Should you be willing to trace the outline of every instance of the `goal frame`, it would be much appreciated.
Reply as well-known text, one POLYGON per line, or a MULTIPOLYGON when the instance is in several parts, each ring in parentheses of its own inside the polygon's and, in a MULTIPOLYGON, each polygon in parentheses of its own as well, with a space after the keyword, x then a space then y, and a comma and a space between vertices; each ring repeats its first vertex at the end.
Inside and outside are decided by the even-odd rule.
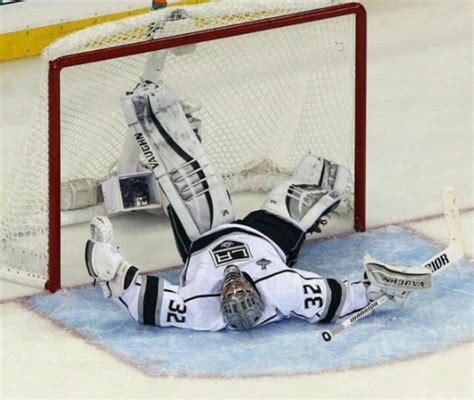
POLYGON ((189 45, 262 31, 354 14, 355 20, 355 64, 354 161, 354 229, 358 232, 365 231, 366 175, 366 98, 367 18, 365 8, 360 3, 348 3, 282 16, 272 17, 256 21, 239 23, 231 26, 216 28, 164 38, 149 40, 142 42, 122 45, 63 56, 49 62, 48 73, 48 107, 49 127, 48 145, 49 151, 48 208, 48 279, 44 287, 52 293, 61 288, 61 224, 60 220, 61 186, 61 160, 60 156, 61 140, 61 71, 65 68, 93 62, 107 60, 185 45, 189 45))

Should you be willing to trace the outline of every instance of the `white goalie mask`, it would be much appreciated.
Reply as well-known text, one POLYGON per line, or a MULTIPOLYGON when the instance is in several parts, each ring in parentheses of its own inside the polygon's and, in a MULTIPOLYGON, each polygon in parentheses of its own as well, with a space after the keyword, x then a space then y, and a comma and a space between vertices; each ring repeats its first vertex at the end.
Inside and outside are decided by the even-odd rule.
POLYGON ((224 319, 229 330, 245 330, 250 329, 255 326, 262 314, 264 309, 263 300, 253 284, 242 273, 236 265, 230 265, 226 267, 224 274, 224 282, 221 291, 221 307, 224 319))

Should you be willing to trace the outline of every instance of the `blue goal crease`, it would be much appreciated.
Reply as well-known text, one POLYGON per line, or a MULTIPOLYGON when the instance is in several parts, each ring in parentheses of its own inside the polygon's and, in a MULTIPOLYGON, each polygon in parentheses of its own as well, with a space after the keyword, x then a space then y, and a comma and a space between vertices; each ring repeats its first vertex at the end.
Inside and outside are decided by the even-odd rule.
MULTIPOLYGON (((327 325, 312 324, 293 318, 245 332, 201 332, 172 328, 159 328, 141 325, 130 319, 126 312, 113 302, 103 299, 100 287, 90 287, 64 290, 54 294, 31 297, 27 302, 31 307, 111 352, 121 359, 155 376, 184 376, 188 377, 211 376, 221 377, 307 374, 333 370, 357 368, 413 357, 470 340, 473 336, 474 306, 473 296, 474 268, 464 259, 434 278, 434 289, 417 295, 405 309, 387 303, 371 315, 337 336, 328 344, 321 339, 321 332, 327 325)), ((374 257, 389 263, 407 265, 420 265, 441 249, 412 232, 398 227, 389 227, 328 240, 308 242, 303 248, 297 267, 330 277, 354 280, 361 280, 364 254, 369 253, 374 257)), ((180 268, 159 274, 172 283, 178 283, 180 268)))

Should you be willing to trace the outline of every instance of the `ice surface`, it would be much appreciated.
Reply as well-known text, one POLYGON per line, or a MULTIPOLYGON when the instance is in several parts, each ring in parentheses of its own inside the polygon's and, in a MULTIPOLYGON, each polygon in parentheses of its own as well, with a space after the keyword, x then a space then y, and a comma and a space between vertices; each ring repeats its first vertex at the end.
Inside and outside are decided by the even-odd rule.
MULTIPOLYGON (((130 319, 125 310, 112 301, 103 299, 100 289, 96 287, 63 290, 53 295, 39 295, 27 301, 32 307, 80 334, 122 359, 152 375, 167 376, 218 376, 222 377, 311 373, 360 367, 413 357, 423 353, 435 351, 473 338, 474 304, 473 300, 474 270, 464 259, 435 278, 434 289, 418 294, 406 309, 388 304, 339 335, 330 343, 323 342, 320 332, 328 325, 315 325, 296 319, 290 319, 245 332, 198 332, 174 328, 159 328, 141 325, 130 319)), ((363 255, 367 252, 380 260, 399 265, 420 265, 441 249, 409 231, 396 227, 390 227, 359 234, 307 243, 303 248, 297 268, 314 271, 324 276, 360 281, 363 255)), ((180 269, 159 273, 164 278, 177 285, 180 269)))

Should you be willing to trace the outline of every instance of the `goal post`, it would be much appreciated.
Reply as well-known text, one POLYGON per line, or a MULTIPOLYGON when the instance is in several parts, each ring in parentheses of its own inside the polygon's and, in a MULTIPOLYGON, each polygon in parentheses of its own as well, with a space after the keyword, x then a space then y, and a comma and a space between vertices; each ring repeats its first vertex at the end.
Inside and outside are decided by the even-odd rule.
MULTIPOLYGON (((207 137, 204 129, 203 142, 208 142, 212 153, 215 146, 225 147, 229 152, 219 149, 217 153, 223 152, 222 159, 213 159, 233 189, 233 181, 242 182, 241 175, 247 175, 251 164, 248 160, 230 160, 240 149, 226 134, 235 135, 247 128, 261 116, 264 127, 241 139, 247 141, 264 133, 269 136, 265 143, 281 142, 285 136, 271 137, 281 121, 272 121, 268 115, 281 113, 280 104, 272 100, 276 93, 297 93, 288 102, 298 103, 288 125, 298 132, 298 137, 286 139, 290 146, 301 145, 298 155, 291 154, 291 162, 271 166, 272 171, 289 175, 297 157, 309 150, 331 159, 331 148, 346 147, 341 142, 347 140, 350 156, 336 156, 336 162, 347 163, 352 172, 351 205, 354 215, 354 230, 365 231, 366 129, 366 15, 363 6, 357 3, 324 6, 324 2, 275 1, 264 2, 236 1, 227 10, 228 0, 184 8, 194 19, 183 28, 153 39, 145 37, 141 40, 120 39, 111 44, 97 40, 70 52, 61 48, 58 56, 47 60, 47 99, 42 99, 47 109, 47 176, 46 205, 39 208, 47 214, 47 227, 38 230, 47 237, 44 260, 47 270, 39 281, 52 293, 61 287, 61 184, 66 174, 64 164, 65 157, 75 157, 80 150, 76 144, 71 156, 65 154, 65 132, 78 124, 76 117, 84 108, 83 104, 77 104, 95 96, 94 92, 78 94, 79 100, 69 98, 82 87, 81 80, 74 81, 72 90, 65 95, 72 72, 82 77, 84 85, 88 84, 92 77, 76 67, 106 65, 107 69, 96 74, 99 79, 90 86, 104 85, 104 90, 117 83, 111 79, 122 69, 126 69, 134 57, 157 51, 185 46, 209 44, 209 62, 200 70, 199 54, 186 61, 188 69, 176 78, 176 82, 190 76, 189 86, 200 80, 204 70, 218 81, 217 87, 193 89, 192 93, 206 93, 217 98, 203 105, 210 104, 211 113, 202 116, 203 121, 211 119, 216 131, 224 132, 222 137, 207 137), (249 83, 233 81, 224 75, 233 73, 240 61, 247 63, 260 57, 266 42, 270 46, 267 50, 272 63, 281 62, 284 78, 269 89, 257 81, 268 79, 262 75, 249 83), (325 53, 303 61, 298 59, 309 50, 305 47, 299 49, 294 47, 316 40, 325 53), (331 20, 330 33, 326 38, 323 25, 319 33, 299 32, 297 28, 331 20), (316 123, 315 136, 320 132, 330 132, 313 146, 307 126, 316 123), (254 118, 243 119, 250 111, 255 96, 264 110, 254 118), (314 62, 314 70, 306 65, 300 75, 298 63, 314 62), (241 165, 239 171, 227 171, 224 166, 230 164, 241 165), (337 31, 339 18, 351 18, 351 23, 341 22, 341 32, 337 31), (221 49, 236 45, 232 53, 221 54, 221 49), (332 142, 331 130, 344 132, 332 142), (225 100, 230 102, 221 109, 211 107, 225 100), (242 126, 235 126, 234 113, 244 122, 242 126), (235 3, 243 6, 242 13, 237 16, 235 3), (318 111, 318 103, 328 103, 323 111, 318 111), (336 71, 347 69, 340 73, 347 80, 340 81, 336 71), (346 100, 338 91, 351 93, 346 100), (345 127, 338 120, 349 120, 345 127), (255 34, 259 44, 250 40, 255 34), (303 76, 315 84, 303 82, 303 76), (231 103, 241 98, 242 104, 231 103), (65 113, 72 116, 65 122, 65 113), (276 37, 279 43, 269 43, 276 37), (240 86, 232 91, 233 83, 240 86), (316 118, 309 114, 313 111, 317 113, 316 118), (227 92, 218 93, 220 87, 227 92), (227 64, 227 59, 237 57, 227 64), (266 8, 257 8, 264 3, 266 8), (68 108, 70 101, 74 108, 68 108), (195 72, 198 77, 190 77, 195 72), (64 104, 67 97, 68 107, 64 104), (255 45, 255 50, 248 48, 255 45)), ((153 21, 149 16, 129 17, 130 24, 109 23, 111 37, 148 28, 153 21), (123 24, 124 33, 119 32, 123 24)), ((104 128, 99 125, 96 132, 84 122, 85 126, 73 131, 75 136, 90 133, 95 140, 104 128)), ((0 233, 3 242, 20 240, 14 235, 8 236, 8 226, 3 220, 0 233)), ((242 70, 242 77, 248 77, 250 68, 258 69, 258 65, 242 70)), ((181 66, 173 63, 172 73, 179 74, 181 66)), ((0 260, 0 272, 11 269, 0 260)), ((284 143, 271 154, 277 159, 284 143)), ((269 161, 262 157, 257 166, 266 165, 269 161)), ((171 8, 154 12, 159 18, 159 13, 169 13, 171 8)), ((78 31, 74 37, 76 44, 82 40, 78 31)), ((133 87, 120 88, 122 95, 133 87)), ((230 191, 249 190, 243 186, 230 191)), ((117 122, 126 128, 124 119, 117 122)), ((265 178, 267 172, 258 173, 265 178)), ((95 146, 93 142, 83 146, 95 146)))

